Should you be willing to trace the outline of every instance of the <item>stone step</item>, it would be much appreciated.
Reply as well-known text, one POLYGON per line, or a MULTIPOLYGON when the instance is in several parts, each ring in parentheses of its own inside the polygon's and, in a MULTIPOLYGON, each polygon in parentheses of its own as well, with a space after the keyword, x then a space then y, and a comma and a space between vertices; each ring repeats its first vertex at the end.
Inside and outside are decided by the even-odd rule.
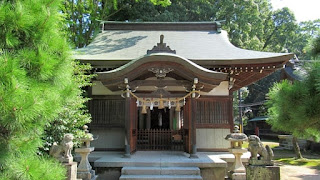
POLYGON ((119 179, 122 180, 202 180, 202 177, 199 175, 121 175, 119 179))
POLYGON ((124 175, 200 175, 200 169, 197 167, 123 167, 121 171, 121 174, 124 175))

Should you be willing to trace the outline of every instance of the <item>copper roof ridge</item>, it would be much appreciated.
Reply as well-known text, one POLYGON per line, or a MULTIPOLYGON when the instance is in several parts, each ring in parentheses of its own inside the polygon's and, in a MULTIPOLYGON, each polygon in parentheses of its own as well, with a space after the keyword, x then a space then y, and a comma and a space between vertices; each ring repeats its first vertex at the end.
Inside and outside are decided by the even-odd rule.
POLYGON ((213 21, 195 22, 134 22, 112 21, 104 21, 100 23, 102 24, 102 30, 106 31, 107 30, 130 30, 135 31, 133 30, 152 31, 157 31, 161 30, 168 31, 218 31, 221 27, 221 26, 220 22, 213 21))

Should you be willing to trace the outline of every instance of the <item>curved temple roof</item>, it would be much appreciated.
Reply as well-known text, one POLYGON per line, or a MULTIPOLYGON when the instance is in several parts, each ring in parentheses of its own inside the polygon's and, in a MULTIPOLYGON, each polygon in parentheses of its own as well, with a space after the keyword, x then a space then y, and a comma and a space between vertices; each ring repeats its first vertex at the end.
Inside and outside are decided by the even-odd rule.
MULTIPOLYGON (((169 70, 165 72, 163 77, 166 77, 168 72, 168 77, 177 77, 178 76, 180 80, 185 80, 189 82, 193 82, 194 78, 198 78, 199 84, 207 86, 202 90, 209 91, 213 88, 218 85, 223 81, 228 80, 228 75, 227 73, 212 71, 196 64, 189 60, 174 54, 166 53, 154 53, 156 54, 147 55, 141 58, 132 61, 120 67, 110 71, 100 72, 95 72, 99 75, 96 78, 101 81, 104 85, 108 87, 112 90, 118 89, 123 83, 124 78, 128 78, 130 82, 136 80, 140 81, 142 76, 144 80, 151 77, 157 76, 158 70, 169 70), (150 76, 150 71, 153 72, 150 76)), ((183 81, 175 80, 175 85, 180 83, 183 81)), ((167 83, 170 81, 166 81, 167 83)), ((152 82, 155 83, 155 81, 152 82)))
POLYGON ((240 64, 249 64, 268 63, 286 61, 292 58, 293 54, 289 53, 277 53, 263 52, 241 49, 236 47, 229 42, 226 31, 221 31, 215 22, 183 23, 129 23, 109 22, 104 25, 104 30, 94 40, 91 44, 86 47, 79 49, 75 58, 79 60, 90 62, 99 61, 128 61, 140 58, 147 54, 147 50, 150 50, 159 43, 160 34, 165 36, 163 42, 173 50, 175 50, 177 55, 184 57, 201 65, 217 65, 240 64))
POLYGON ((142 58, 134 60, 120 67, 110 71, 102 72, 97 72, 98 76, 97 79, 105 80, 112 79, 116 77, 119 77, 124 76, 128 73, 132 71, 134 71, 140 66, 144 64, 158 62, 165 64, 172 62, 181 65, 181 67, 185 67, 185 68, 190 70, 193 74, 197 74, 200 76, 211 78, 212 80, 214 79, 222 81, 227 79, 228 74, 220 72, 212 71, 196 64, 189 60, 179 56, 173 54, 165 53, 158 53, 154 54, 148 55, 142 58))

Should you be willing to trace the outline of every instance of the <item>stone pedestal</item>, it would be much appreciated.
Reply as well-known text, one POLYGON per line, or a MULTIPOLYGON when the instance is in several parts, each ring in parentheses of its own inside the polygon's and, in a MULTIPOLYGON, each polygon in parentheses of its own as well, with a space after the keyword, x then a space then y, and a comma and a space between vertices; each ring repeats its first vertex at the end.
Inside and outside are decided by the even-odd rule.
POLYGON ((253 158, 249 159, 249 165, 258 166, 272 166, 274 165, 274 161, 272 160, 264 160, 252 159, 253 158))
POLYGON ((131 158, 130 149, 130 145, 125 145, 125 153, 123 157, 126 158, 131 158))
POLYGON ((246 173, 233 173, 232 176, 232 180, 246 180, 246 173))
POLYGON ((248 165, 246 171, 247 176, 247 180, 255 180, 259 179, 268 180, 280 180, 280 167, 278 166, 260 166, 248 165))
POLYGON ((242 149, 242 148, 240 149, 229 149, 229 153, 230 151, 235 157, 235 161, 231 169, 231 170, 230 174, 233 180, 245 180, 246 178, 246 170, 241 160, 241 157, 243 153, 247 152, 247 149, 242 149))
POLYGON ((69 163, 63 163, 63 164, 67 169, 67 179, 65 180, 77 180, 77 162, 73 162, 69 163))
POLYGON ((67 158, 63 157, 59 157, 58 160, 63 163, 69 164, 73 163, 73 157, 69 157, 67 158))
POLYGON ((236 173, 245 173, 246 171, 241 159, 242 154, 247 152, 247 149, 229 149, 229 153, 230 151, 235 157, 235 161, 232 167, 232 171, 236 173))
POLYGON ((80 163, 78 167, 77 178, 84 180, 93 180, 97 178, 97 177, 95 174, 95 172, 92 168, 90 164, 88 159, 88 155, 94 150, 94 147, 88 147, 90 148, 84 147, 80 148, 75 149, 75 152, 79 153, 81 157, 81 159, 80 163))
POLYGON ((92 170, 88 173, 89 172, 79 172, 77 173, 77 177, 78 179, 87 180, 96 180, 98 176, 94 174, 96 173, 94 172, 96 171, 92 170))
POLYGON ((199 158, 198 157, 197 153, 197 149, 196 145, 192 145, 192 153, 190 154, 190 158, 193 159, 199 158))

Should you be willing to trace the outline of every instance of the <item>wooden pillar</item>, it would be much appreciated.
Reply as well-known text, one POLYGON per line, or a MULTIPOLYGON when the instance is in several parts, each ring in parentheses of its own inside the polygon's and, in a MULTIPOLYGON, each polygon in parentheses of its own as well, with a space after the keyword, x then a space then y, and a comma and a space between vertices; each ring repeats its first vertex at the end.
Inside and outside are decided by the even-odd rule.
POLYGON ((130 107, 131 99, 130 97, 126 97, 125 104, 125 152, 124 157, 129 158, 130 158, 130 151, 131 153, 130 146, 130 131, 131 127, 130 118, 130 107))
POLYGON ((191 128, 190 126, 191 130, 190 132, 191 144, 191 151, 190 158, 198 158, 197 154, 196 156, 197 151, 196 140, 196 102, 195 98, 191 98, 191 110, 190 108, 191 112, 191 119, 190 117, 191 123, 191 128))
POLYGON ((140 107, 139 110, 139 115, 138 113, 139 119, 138 118, 139 125, 139 129, 145 129, 144 116, 145 115, 141 113, 142 111, 142 107, 140 107))
POLYGON ((180 112, 176 111, 175 112, 176 124, 177 130, 180 130, 181 128, 181 121, 180 112))
POLYGON ((169 109, 170 123, 170 127, 168 127, 172 130, 174 125, 173 124, 174 112, 174 108, 170 108, 172 109, 169 109))
POLYGON ((233 113, 233 97, 232 92, 228 93, 232 95, 229 95, 228 102, 228 119, 229 117, 228 121, 230 126, 230 132, 232 133, 234 128, 233 113))

